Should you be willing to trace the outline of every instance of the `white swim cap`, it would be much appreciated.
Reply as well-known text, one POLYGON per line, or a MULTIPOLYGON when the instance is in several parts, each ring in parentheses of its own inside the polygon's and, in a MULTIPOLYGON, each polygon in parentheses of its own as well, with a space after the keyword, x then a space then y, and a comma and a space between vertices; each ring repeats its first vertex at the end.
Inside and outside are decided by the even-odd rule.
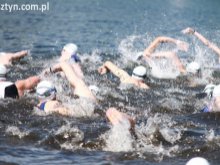
POLYGON ((43 80, 45 81, 42 81, 37 85, 36 92, 39 98, 49 98, 47 99, 51 98, 51 99, 55 97, 56 93, 56 89, 54 85, 49 81, 43 80))
POLYGON ((196 62, 192 62, 188 64, 186 68, 186 70, 188 73, 192 73, 195 74, 201 69, 200 64, 199 64, 196 62))
POLYGON ((213 84, 209 84, 207 85, 206 85, 203 91, 203 93, 204 91, 211 100, 212 97, 214 88, 217 86, 213 84))
POLYGON ((0 80, 5 80, 6 79, 7 69, 4 65, 0 64, 0 80))
POLYGON ((218 85, 214 87, 213 93, 213 97, 217 97, 220 96, 220 85, 218 85))
POLYGON ((185 164, 188 165, 210 165, 208 161, 205 159, 201 157, 196 157, 191 159, 185 164))
POLYGON ((72 43, 70 43, 66 44, 63 48, 64 49, 72 55, 75 55, 77 53, 78 49, 77 45, 76 45, 72 43))
POLYGON ((145 67, 143 66, 138 66, 134 68, 132 75, 132 77, 137 79, 142 80, 146 77, 146 73, 147 71, 145 67))

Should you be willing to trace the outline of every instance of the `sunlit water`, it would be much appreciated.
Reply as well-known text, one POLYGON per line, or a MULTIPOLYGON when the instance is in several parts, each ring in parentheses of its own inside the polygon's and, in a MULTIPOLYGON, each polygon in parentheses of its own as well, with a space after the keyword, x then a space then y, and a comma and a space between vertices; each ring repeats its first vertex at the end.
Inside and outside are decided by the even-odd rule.
MULTIPOLYGON (((58 90, 58 98, 75 110, 75 116, 65 117, 54 114, 50 115, 38 112, 34 106, 37 102, 33 92, 20 100, 0 100, 0 164, 115 164, 184 165, 190 157, 201 156, 206 158, 214 165, 219 165, 220 133, 219 126, 220 117, 219 113, 200 113, 200 109, 205 105, 206 99, 197 99, 196 94, 203 90, 204 86, 212 79, 213 83, 219 83, 218 74, 213 77, 212 72, 208 67, 213 67, 217 62, 218 56, 193 37, 181 34, 181 30, 189 26, 193 27, 220 46, 220 33, 219 29, 220 9, 219 11, 220 1, 216 0, 209 1, 203 0, 168 0, 162 1, 130 0, 124 1, 120 0, 106 1, 94 0, 54 1, 50 0, 50 11, 42 13, 29 11, 25 12, 20 11, 9 13, 5 11, 0 11, 0 51, 16 51, 29 48, 31 56, 26 57, 12 67, 8 78, 14 80, 32 75, 39 74, 42 69, 55 63, 64 44, 70 42, 74 42, 78 45, 85 75, 85 80, 88 85, 95 85, 100 88, 96 95, 100 104, 94 107, 73 99, 68 82, 58 75, 51 75, 45 78, 53 80, 58 90), (192 79, 200 85, 196 87, 190 87, 186 77, 178 77, 178 73, 169 65, 169 61, 161 61, 150 66, 142 61, 137 62, 136 58, 154 38, 161 35, 173 37, 186 41, 191 45, 188 52, 181 52, 173 45, 163 45, 158 50, 174 50, 185 64, 194 60, 202 64, 202 79, 192 79), (152 89, 145 91, 120 85, 118 79, 110 75, 99 76, 96 69, 107 60, 112 60, 119 66, 131 73, 133 67, 141 63, 149 68, 146 82, 152 89), (112 127, 105 118, 105 110, 111 106, 115 106, 122 111, 136 118, 136 134, 132 135, 122 127, 112 127), (81 111, 79 105, 86 105, 89 110, 81 111)), ((7 3, 19 3, 11 0, 7 3)), ((18 1, 20 3, 29 1, 18 1)), ((38 1, 44 3, 47 1, 38 1)))

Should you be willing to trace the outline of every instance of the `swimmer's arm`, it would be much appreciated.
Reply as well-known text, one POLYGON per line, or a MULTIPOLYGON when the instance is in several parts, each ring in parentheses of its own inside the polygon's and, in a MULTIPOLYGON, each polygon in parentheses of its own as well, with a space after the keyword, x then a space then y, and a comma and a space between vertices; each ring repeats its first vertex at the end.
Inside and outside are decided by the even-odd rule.
POLYGON ((187 28, 182 31, 184 34, 192 34, 196 36, 201 42, 210 48, 220 56, 220 48, 215 45, 215 44, 211 42, 201 34, 194 29, 192 28, 187 28))
POLYGON ((106 115, 109 120, 110 121, 112 125, 117 125, 121 123, 125 123, 123 122, 129 121, 130 125, 130 129, 134 129, 135 125, 135 119, 134 119, 130 116, 125 113, 118 111, 116 108, 112 107, 110 108, 106 111, 106 115))
MULTIPOLYGON (((50 73, 54 73, 62 71, 61 64, 59 63, 51 67, 47 68, 46 69, 42 71, 42 75, 48 74, 50 73)), ((81 68, 80 64, 76 63, 74 63, 73 65, 72 63, 72 68, 73 68, 75 73, 76 73, 79 78, 83 79, 84 77, 84 75, 81 69, 81 68)))
POLYGON ((62 115, 66 115, 64 116, 70 115, 70 110, 62 105, 60 102, 56 101, 50 101, 46 103, 45 108, 45 112, 48 113, 58 113, 62 115))
POLYGON ((74 93, 75 94, 79 96, 81 96, 93 99, 94 100, 96 100, 94 96, 91 91, 90 91, 88 87, 83 80, 84 79, 79 78, 74 71, 72 67, 69 63, 65 62, 62 62, 60 65, 67 79, 71 85, 75 88, 74 93))
POLYGON ((143 83, 139 84, 139 87, 143 89, 150 89, 150 88, 147 84, 143 83))
POLYGON ((79 78, 83 79, 84 77, 84 76, 83 72, 79 63, 76 63, 72 64, 72 66, 75 72, 79 78))
POLYGON ((55 112, 65 116, 67 116, 71 115, 70 110, 68 108, 60 106, 61 107, 58 107, 52 110, 51 112, 55 112))
POLYGON ((60 65, 60 63, 56 64, 54 66, 44 69, 40 75, 46 75, 44 74, 54 73, 62 71, 62 69, 60 65))
POLYGON ((100 74, 105 74, 101 71, 104 69, 107 71, 109 71, 113 73, 113 74, 121 79, 127 77, 131 77, 127 74, 128 73, 116 66, 116 65, 109 61, 107 61, 98 69, 100 70, 98 70, 100 74))
POLYGON ((220 58, 220 48, 214 44, 212 43, 210 43, 209 48, 210 48, 219 55, 220 58))
POLYGON ((38 76, 33 76, 26 79, 22 80, 20 80, 16 81, 15 84, 18 90, 19 96, 23 96, 25 90, 30 90, 34 88, 40 81, 40 77, 38 76))
POLYGON ((51 73, 55 73, 61 71, 62 71, 61 64, 59 63, 55 65, 49 68, 49 69, 51 73))
POLYGON ((148 48, 146 48, 143 55, 145 56, 149 56, 153 53, 160 43, 163 43, 168 42, 176 44, 180 50, 187 51, 188 49, 188 45, 187 43, 183 41, 177 40, 173 38, 162 36, 161 37, 157 37, 150 45, 148 48))
POLYGON ((20 51, 15 53, 6 53, 9 58, 10 62, 11 61, 19 60, 19 59, 24 57, 27 56, 28 52, 27 50, 22 50, 24 51, 20 51))
POLYGON ((28 90, 34 88, 40 81, 40 77, 38 76, 32 76, 26 79, 22 80, 15 81, 17 82, 15 83, 19 82, 18 83, 22 84, 22 86, 24 90, 28 90))
POLYGON ((60 66, 61 71, 63 71, 67 79, 73 87, 76 87, 80 85, 80 84, 84 84, 84 81, 77 76, 76 73, 75 73, 70 65, 71 64, 69 64, 66 62, 62 62, 61 61, 60 66))
POLYGON ((55 73, 61 71, 62 71, 60 64, 59 63, 51 67, 44 69, 40 75, 45 75, 51 73, 55 73))

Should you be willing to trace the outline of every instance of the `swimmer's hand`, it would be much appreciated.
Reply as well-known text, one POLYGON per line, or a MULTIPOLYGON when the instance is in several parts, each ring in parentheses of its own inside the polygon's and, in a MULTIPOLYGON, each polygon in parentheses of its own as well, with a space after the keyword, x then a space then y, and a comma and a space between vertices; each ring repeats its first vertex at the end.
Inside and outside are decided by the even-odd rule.
POLYGON ((102 75, 107 73, 108 71, 108 70, 104 65, 98 68, 98 73, 102 75))
POLYGON ((194 34, 195 33, 195 29, 189 27, 181 31, 183 34, 194 34))
POLYGON ((151 53, 147 50, 145 50, 143 54, 144 57, 150 57, 151 55, 151 53))
POLYGON ((176 43, 179 50, 187 52, 189 47, 189 44, 185 42, 177 40, 177 42, 176 43))
POLYGON ((23 50, 24 54, 29 55, 30 54, 30 50, 23 50))
POLYGON ((111 123, 111 124, 115 126, 116 125, 127 125, 128 123, 129 129, 134 128, 135 124, 135 123, 134 119, 127 115, 127 114, 120 112, 115 108, 112 107, 110 108, 106 111, 106 115, 109 120, 111 123))
POLYGON ((14 54, 20 55, 22 57, 26 56, 30 54, 30 50, 24 50, 17 52, 14 54))

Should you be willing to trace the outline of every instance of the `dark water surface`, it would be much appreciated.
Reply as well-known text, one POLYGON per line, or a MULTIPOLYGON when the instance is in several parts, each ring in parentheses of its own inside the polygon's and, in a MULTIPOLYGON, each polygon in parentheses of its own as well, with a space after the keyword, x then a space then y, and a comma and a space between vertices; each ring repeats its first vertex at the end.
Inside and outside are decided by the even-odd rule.
MULTIPOLYGON (((220 0, 156 0, 152 1, 146 0, 79 0, 47 1, 1 0, 0 4, 7 3, 11 4, 34 3, 40 4, 49 2, 50 10, 43 13, 39 11, 0 11, 0 51, 16 51, 24 49, 29 49, 32 56, 26 57, 12 67, 8 77, 12 80, 39 73, 45 67, 55 62, 64 44, 71 42, 77 43, 81 55, 87 84, 99 86, 101 92, 97 94, 101 104, 95 110, 95 114, 90 117, 65 117, 57 115, 43 115, 35 112, 34 107, 36 100, 34 94, 29 94, 20 100, 0 100, 0 164, 128 164, 167 165, 184 165, 191 157, 202 156, 208 159, 212 165, 220 165, 220 113, 200 113, 200 109, 204 106, 205 100, 201 100, 195 97, 197 93, 203 89, 208 79, 213 77, 209 70, 204 70, 204 74, 198 87, 189 87, 185 78, 159 80, 149 75, 146 81, 152 88, 146 92, 136 89, 120 90, 118 80, 112 76, 99 76, 96 70, 105 60, 110 59, 130 72, 133 66, 137 64, 130 61, 135 53, 143 50, 156 36, 163 35, 178 38, 190 43, 190 52, 178 54, 183 58, 195 59, 205 66, 213 66, 216 55, 193 37, 181 34, 181 30, 189 26, 193 27, 220 46, 220 0), (114 106, 136 118, 138 139, 123 135, 122 130, 111 128, 105 116, 105 111, 109 106, 114 106)), ((61 98, 67 93, 68 87, 62 89, 63 81, 54 75, 53 79, 59 88, 61 98)), ((219 83, 218 72, 213 81, 219 83)), ((69 101, 69 97, 64 98, 69 101)))

